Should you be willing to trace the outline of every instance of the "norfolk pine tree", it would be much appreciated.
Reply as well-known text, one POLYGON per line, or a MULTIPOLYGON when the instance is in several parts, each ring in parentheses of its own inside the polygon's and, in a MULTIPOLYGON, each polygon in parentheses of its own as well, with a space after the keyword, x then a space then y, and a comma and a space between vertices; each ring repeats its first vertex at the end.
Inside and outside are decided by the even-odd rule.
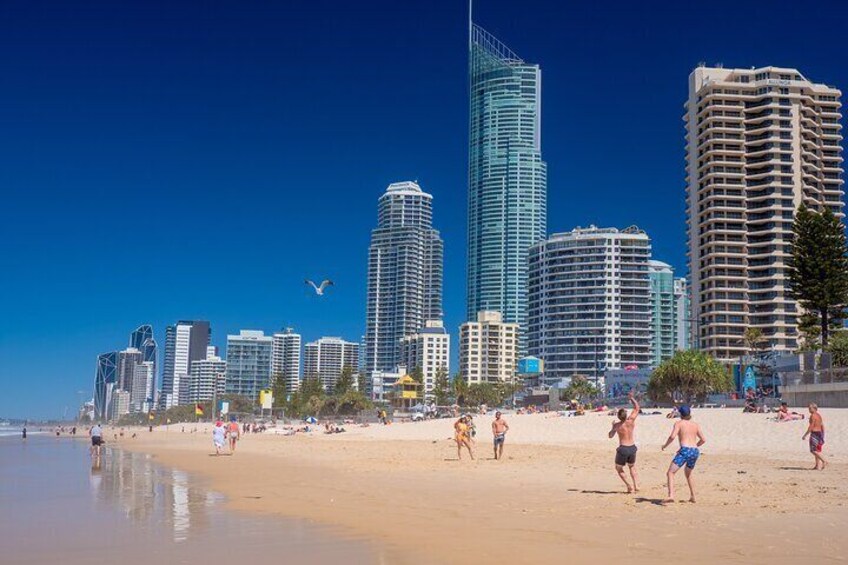
POLYGON ((790 296, 799 303, 809 321, 817 322, 821 338, 821 348, 827 348, 830 331, 841 324, 848 299, 848 258, 846 254, 846 239, 842 222, 827 208, 821 213, 810 210, 803 203, 797 211, 793 226, 792 261, 787 270, 790 283, 790 296))

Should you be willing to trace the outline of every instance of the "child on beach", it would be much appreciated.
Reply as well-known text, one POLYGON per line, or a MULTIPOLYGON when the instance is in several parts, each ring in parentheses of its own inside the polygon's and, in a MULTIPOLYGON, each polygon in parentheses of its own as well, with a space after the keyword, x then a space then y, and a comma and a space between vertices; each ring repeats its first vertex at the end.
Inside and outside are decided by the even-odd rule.
POLYGON ((699 449, 706 441, 699 425, 691 420, 691 408, 687 405, 681 405, 678 410, 681 419, 675 423, 671 433, 662 448, 664 451, 677 437, 680 447, 668 469, 667 476, 668 497, 664 500, 663 504, 675 502, 674 495, 674 478, 677 471, 685 465, 685 475, 690 492, 690 502, 696 503, 692 473, 700 454, 699 449))
POLYGON ((821 454, 825 439, 824 434, 825 430, 822 417, 818 411, 818 406, 814 403, 810 403, 809 408, 810 416, 807 430, 801 440, 806 440, 809 436, 809 445, 810 451, 815 459, 815 465, 812 470, 823 470, 827 465, 827 463, 821 454))

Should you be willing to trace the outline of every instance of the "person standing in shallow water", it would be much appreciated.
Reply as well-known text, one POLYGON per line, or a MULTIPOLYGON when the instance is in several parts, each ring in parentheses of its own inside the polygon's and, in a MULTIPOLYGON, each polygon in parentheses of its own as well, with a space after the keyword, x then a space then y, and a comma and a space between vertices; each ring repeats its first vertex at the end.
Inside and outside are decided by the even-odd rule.
POLYGON ((635 426, 640 410, 639 403, 630 392, 629 399, 633 408, 628 416, 626 409, 622 408, 617 413, 618 421, 614 422, 608 436, 611 440, 617 433, 619 440, 619 445, 616 451, 615 460, 615 467, 619 476, 626 486, 628 494, 639 491, 638 486, 638 475, 635 467, 637 450, 634 439, 635 426), (625 463, 629 468, 632 486, 625 476, 624 467, 625 463))
POLYGON ((26 426, 23 426, 22 431, 22 440, 25 441, 26 441, 27 437, 27 430, 26 426))

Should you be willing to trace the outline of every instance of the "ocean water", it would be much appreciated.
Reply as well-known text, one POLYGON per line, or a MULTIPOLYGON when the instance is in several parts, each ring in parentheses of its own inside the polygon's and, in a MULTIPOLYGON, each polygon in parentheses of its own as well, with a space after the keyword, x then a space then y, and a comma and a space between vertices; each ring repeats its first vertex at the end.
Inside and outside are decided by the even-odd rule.
POLYGON ((149 456, 107 448, 98 462, 90 456, 87 442, 44 435, 31 436, 24 443, 17 430, 12 437, 0 437, 0 564, 9 565, 31 565, 53 563, 68 565, 114 564, 129 565, 255 562, 293 563, 303 560, 309 563, 378 563, 377 553, 366 543, 344 539, 325 529, 301 521, 270 517, 252 517, 225 510, 223 496, 210 490, 184 472, 155 464, 149 456))

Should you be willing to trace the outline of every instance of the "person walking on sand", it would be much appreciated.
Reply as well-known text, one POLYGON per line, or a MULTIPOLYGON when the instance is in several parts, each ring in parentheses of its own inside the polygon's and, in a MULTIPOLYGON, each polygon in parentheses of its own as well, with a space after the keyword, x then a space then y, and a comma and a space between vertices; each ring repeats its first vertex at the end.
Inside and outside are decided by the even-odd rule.
POLYGON ((492 423, 492 430, 494 438, 494 456, 495 460, 502 459, 506 433, 509 429, 507 422, 503 419, 500 411, 496 411, 494 420, 492 423))
POLYGON ((664 451, 677 437, 680 447, 668 469, 667 476, 668 497, 664 500, 663 504, 675 502, 674 495, 674 476, 679 469, 685 466, 685 475, 690 492, 690 503, 696 503, 692 473, 700 454, 699 449, 706 441, 699 425, 691 420, 691 408, 685 404, 679 407, 680 419, 675 423, 671 433, 662 448, 664 451))
POLYGON ((213 441, 215 448, 216 452, 216 456, 220 455, 225 446, 226 441, 225 437, 226 433, 224 427, 223 421, 217 420, 215 426, 212 433, 213 437, 213 441))
POLYGON ((638 491, 638 475, 635 467, 637 450, 634 439, 636 420, 640 411, 640 405, 631 392, 628 396, 633 408, 628 416, 626 408, 619 409, 617 413, 618 421, 613 423, 608 435, 611 440, 617 433, 619 442, 615 457, 615 469, 627 488, 627 495, 638 491), (625 463, 628 466, 633 485, 627 480, 624 470, 625 463))
POLYGON ((226 435, 228 436, 229 440, 229 444, 230 454, 233 454, 236 448, 236 442, 240 437, 241 431, 235 417, 231 417, 231 420, 228 427, 226 435))
POLYGON ((103 433, 102 429, 99 423, 95 423, 95 425, 90 429, 89 434, 91 438, 91 451, 93 456, 100 458, 103 441, 102 439, 103 433))
POLYGON ((822 418, 815 403, 811 403, 808 408, 810 413, 809 423, 807 430, 801 440, 806 440, 809 436, 809 445, 810 451, 815 459, 815 465, 812 470, 823 470, 827 465, 827 463, 821 454, 825 440, 825 429, 822 418))
POLYGON ((455 433, 455 440, 457 445, 458 455, 458 459, 462 460, 462 447, 465 446, 472 460, 474 459, 472 448, 469 435, 469 429, 466 417, 462 416, 454 425, 455 433))

